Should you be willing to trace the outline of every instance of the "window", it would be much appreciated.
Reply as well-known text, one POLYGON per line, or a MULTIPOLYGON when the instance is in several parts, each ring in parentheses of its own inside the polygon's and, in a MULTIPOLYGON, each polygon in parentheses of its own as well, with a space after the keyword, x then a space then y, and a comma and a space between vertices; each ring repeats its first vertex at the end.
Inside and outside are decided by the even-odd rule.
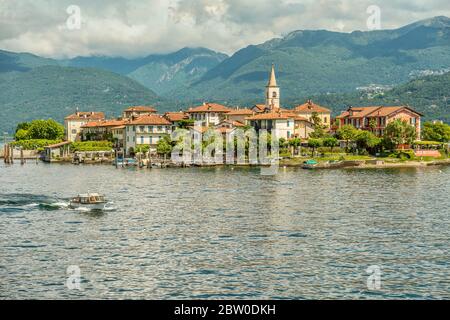
POLYGON ((290 127, 290 120, 287 120, 287 127, 290 127))
POLYGON ((275 98, 277 97, 277 93, 275 92, 273 92, 272 97, 275 98))
POLYGON ((324 117, 324 123, 327 123, 328 119, 327 121, 327 117, 324 117))
POLYGON ((144 136, 142 136, 140 137, 141 143, 142 144, 144 144, 144 136))
POLYGON ((72 129, 72 134, 76 134, 77 133, 76 129, 72 129))
POLYGON ((140 126, 140 131, 143 132, 145 131, 145 127, 144 126, 140 126))
POLYGON ((291 136, 291 132, 289 131, 287 131, 287 138, 289 139, 291 136))
POLYGON ((416 123, 416 118, 412 117, 411 119, 410 117, 410 123, 411 125, 415 125, 416 123))
POLYGON ((135 130, 136 132, 136 127, 134 125, 132 128, 134 133, 135 130))
POLYGON ((162 131, 162 126, 158 126, 158 130, 157 128, 158 131, 162 131))
POLYGON ((154 137, 150 136, 150 144, 153 144, 153 138, 154 137))

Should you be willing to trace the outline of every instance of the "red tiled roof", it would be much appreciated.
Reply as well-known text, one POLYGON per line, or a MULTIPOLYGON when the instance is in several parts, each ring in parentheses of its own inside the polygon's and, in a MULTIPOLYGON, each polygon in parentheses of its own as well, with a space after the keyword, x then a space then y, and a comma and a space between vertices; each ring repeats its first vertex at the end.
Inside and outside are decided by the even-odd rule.
POLYGON ((162 116, 154 114, 150 114, 152 115, 144 115, 130 121, 127 125, 171 125, 172 123, 168 120, 162 116))
POLYGON ((222 105, 214 103, 204 103, 203 105, 195 107, 191 107, 187 112, 187 113, 212 112, 227 113, 231 111, 232 109, 222 105))
POLYGON ((157 111, 154 107, 150 106, 132 106, 124 110, 126 112, 157 112, 157 111))
POLYGON ((406 106, 368 106, 366 107, 351 107, 346 111, 342 112, 337 118, 339 119, 348 117, 351 118, 376 117, 384 117, 403 109, 406 109, 421 116, 421 114, 406 106), (350 111, 353 111, 353 115, 350 117, 350 111))
POLYGON ((170 121, 172 121, 171 122, 184 120, 189 118, 189 117, 186 113, 182 112, 167 112, 163 115, 170 121))
POLYGON ((96 121, 89 122, 82 126, 82 128, 102 127, 115 127, 124 125, 129 121, 127 120, 107 120, 103 121, 96 121))
POLYGON ((307 102, 301 105, 296 106, 294 109, 295 112, 303 113, 301 112, 308 113, 316 112, 321 113, 331 113, 331 110, 316 104, 311 100, 308 100, 307 102))
POLYGON ((242 109, 234 109, 231 111, 226 114, 228 115, 253 115, 253 111, 249 109, 244 108, 242 109))
POLYGON ((77 112, 75 113, 70 115, 65 118, 65 120, 86 120, 84 119, 93 120, 102 120, 106 117, 105 116, 103 112, 77 112))
POLYGON ((250 117, 247 117, 246 120, 274 120, 281 119, 279 120, 286 119, 292 119, 302 121, 306 121, 310 122, 306 119, 307 118, 301 117, 291 112, 271 112, 269 113, 260 113, 250 117))

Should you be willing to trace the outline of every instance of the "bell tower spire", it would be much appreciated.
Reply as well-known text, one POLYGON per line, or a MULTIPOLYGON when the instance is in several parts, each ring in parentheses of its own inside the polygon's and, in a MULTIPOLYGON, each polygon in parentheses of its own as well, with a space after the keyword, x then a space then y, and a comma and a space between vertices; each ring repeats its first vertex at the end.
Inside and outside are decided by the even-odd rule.
POLYGON ((266 101, 265 106, 272 111, 278 111, 280 108, 280 89, 277 84, 275 72, 275 67, 273 63, 272 66, 270 74, 268 83, 266 87, 266 101))

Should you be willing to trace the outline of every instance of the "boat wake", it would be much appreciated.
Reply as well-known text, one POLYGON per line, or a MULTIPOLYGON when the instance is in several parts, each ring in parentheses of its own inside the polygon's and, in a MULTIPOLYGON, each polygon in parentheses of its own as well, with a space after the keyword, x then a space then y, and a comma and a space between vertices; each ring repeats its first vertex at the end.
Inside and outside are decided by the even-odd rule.
POLYGON ((29 194, 0 194, 0 212, 18 212, 39 210, 44 211, 51 211, 63 209, 68 207, 68 202, 62 202, 61 199, 57 199, 43 195, 29 194))

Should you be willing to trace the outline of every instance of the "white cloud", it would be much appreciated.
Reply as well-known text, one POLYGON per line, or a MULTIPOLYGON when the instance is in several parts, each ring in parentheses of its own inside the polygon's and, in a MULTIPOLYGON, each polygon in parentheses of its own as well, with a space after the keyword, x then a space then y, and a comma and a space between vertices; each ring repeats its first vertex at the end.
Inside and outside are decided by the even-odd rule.
POLYGON ((382 28, 395 28, 417 20, 439 15, 450 16, 450 5, 448 0, 432 0, 428 1, 412 0, 284 0, 280 1, 266 0, 122 0, 97 1, 89 0, 0 0, 0 48, 6 50, 31 52, 45 56, 58 57, 84 55, 140 56, 152 53, 170 52, 186 46, 202 46, 224 52, 231 53, 249 44, 257 44, 297 29, 324 29, 347 32, 366 29, 367 7, 374 4, 381 8, 382 28), (81 9, 82 21, 81 30, 68 30, 64 27, 68 15, 65 11, 69 5, 78 5, 81 9))

